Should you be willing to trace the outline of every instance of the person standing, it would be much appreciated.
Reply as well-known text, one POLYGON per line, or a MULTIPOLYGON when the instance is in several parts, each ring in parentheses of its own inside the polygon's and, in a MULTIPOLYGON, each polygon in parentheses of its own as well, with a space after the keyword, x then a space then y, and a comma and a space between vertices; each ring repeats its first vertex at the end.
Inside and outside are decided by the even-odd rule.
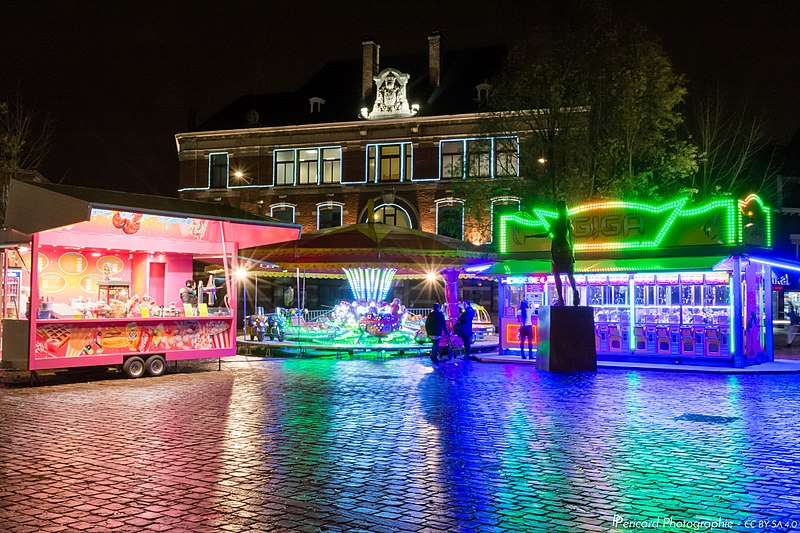
POLYGON ((788 307, 787 318, 789 319, 789 323, 787 333, 787 342, 786 346, 791 348, 794 337, 797 335, 800 324, 800 317, 794 308, 793 304, 789 302, 788 307))
POLYGON ((433 363, 439 363, 438 355, 439 345, 442 335, 447 335, 448 333, 446 320, 439 303, 434 303, 433 309, 426 319, 425 324, 425 328, 427 335, 432 341, 431 359, 433 363))
POLYGON ((180 295, 181 301, 185 304, 189 304, 193 306, 196 306, 198 302, 196 286, 194 280, 187 280, 184 287, 180 289, 180 295))
POLYGON ((525 340, 528 340, 528 358, 533 360, 533 341, 532 318, 528 302, 527 300, 521 300, 517 314, 520 326, 519 334, 520 346, 522 359, 526 359, 525 350, 525 340))
POLYGON ((473 331, 473 322, 475 314, 475 311, 469 300, 464 300, 464 308, 458 320, 459 324, 457 331, 458 336, 460 337, 464 345, 465 352, 464 356, 468 360, 471 356, 471 347, 473 331))
POLYGON ((565 305, 560 274, 566 273, 573 292, 573 305, 578 306, 580 302, 579 294, 574 277, 574 256, 573 251, 574 245, 572 224, 567 215, 566 202, 562 200, 557 203, 558 218, 553 223, 551 228, 552 236, 551 252, 552 258, 552 272, 554 277, 560 305, 565 305))
POLYGON ((563 296, 561 274, 566 274, 573 291, 573 305, 580 306, 580 295, 574 277, 574 249, 573 226, 569 219, 565 200, 561 200, 556 203, 557 217, 552 223, 548 232, 529 236, 533 238, 547 237, 551 238, 552 273, 554 277, 558 300, 557 305, 564 306, 565 302, 563 296))

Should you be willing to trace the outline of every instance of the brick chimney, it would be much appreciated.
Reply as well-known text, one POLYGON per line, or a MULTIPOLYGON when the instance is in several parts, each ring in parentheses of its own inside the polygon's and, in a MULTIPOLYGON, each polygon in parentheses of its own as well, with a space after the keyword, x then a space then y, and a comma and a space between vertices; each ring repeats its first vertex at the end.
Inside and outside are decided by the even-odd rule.
POLYGON ((440 85, 441 77, 441 33, 437 30, 428 35, 429 47, 429 82, 432 87, 437 87, 440 85))
POLYGON ((380 46, 371 39, 366 39, 362 41, 362 80, 361 97, 365 98, 372 93, 374 84, 373 77, 377 75, 379 71, 379 66, 380 60, 379 56, 380 46))

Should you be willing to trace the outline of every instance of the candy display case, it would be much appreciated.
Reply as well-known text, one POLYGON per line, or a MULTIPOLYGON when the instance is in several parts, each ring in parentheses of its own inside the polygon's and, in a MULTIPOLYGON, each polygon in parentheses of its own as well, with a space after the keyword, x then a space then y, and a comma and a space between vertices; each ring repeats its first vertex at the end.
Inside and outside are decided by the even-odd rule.
POLYGON ((37 311, 27 320, 4 320, 2 355, 3 365, 22 370, 33 370, 87 366, 120 366, 131 378, 162 373, 168 360, 231 356, 236 352, 236 291, 230 273, 237 268, 239 246, 254 246, 298 237, 299 227, 253 217, 236 210, 234 218, 217 213, 195 214, 193 210, 205 207, 172 199, 156 199, 104 192, 101 200, 89 200, 97 191, 57 185, 12 182, 9 205, 28 207, 9 211, 9 222, 32 236, 26 261, 31 282, 30 299, 37 311), (211 299, 176 307, 174 302, 180 299, 180 290, 193 276, 197 260, 213 261, 224 266, 227 296, 222 309, 210 307, 211 299), (58 205, 58 209, 37 209, 45 205, 58 205), (135 206, 123 207, 132 199, 135 206))

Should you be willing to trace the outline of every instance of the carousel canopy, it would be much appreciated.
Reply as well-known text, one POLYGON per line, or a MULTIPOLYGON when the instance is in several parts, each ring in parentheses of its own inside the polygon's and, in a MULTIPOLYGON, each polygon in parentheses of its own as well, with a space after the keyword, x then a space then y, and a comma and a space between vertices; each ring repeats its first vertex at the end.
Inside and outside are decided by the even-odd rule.
POLYGON ((492 258, 491 254, 468 242, 411 229, 375 223, 365 223, 305 233, 300 239, 294 241, 245 249, 241 251, 241 256, 246 259, 264 261, 278 265, 283 270, 294 270, 298 268, 308 273, 341 273, 343 268, 374 268, 391 267, 396 268, 398 274, 423 274, 449 267, 457 267, 484 262, 492 258))

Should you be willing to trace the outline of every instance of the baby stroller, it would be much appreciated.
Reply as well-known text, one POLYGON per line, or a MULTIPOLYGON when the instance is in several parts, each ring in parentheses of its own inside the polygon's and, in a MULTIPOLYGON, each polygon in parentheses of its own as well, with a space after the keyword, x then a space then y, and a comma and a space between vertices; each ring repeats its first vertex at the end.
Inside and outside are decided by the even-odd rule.
POLYGON ((442 336, 440 341, 438 362, 452 361, 459 359, 464 359, 465 351, 462 339, 456 335, 451 333, 442 336))

